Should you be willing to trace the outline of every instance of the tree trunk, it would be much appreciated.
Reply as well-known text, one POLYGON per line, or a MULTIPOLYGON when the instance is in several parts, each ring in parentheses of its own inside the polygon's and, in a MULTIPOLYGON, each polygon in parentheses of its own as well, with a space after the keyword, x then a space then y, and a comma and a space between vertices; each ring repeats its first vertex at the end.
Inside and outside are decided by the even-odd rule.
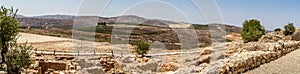
POLYGON ((2 60, 1 64, 6 63, 5 55, 7 51, 8 50, 6 45, 2 46, 1 54, 2 60))
MULTIPOLYGON (((7 70, 8 74, 10 74, 9 66, 7 65, 6 60, 6 56, 5 56, 8 50, 8 48, 5 42, 2 42, 2 46, 1 55, 2 60, 1 65, 5 63, 7 66, 7 70)), ((1 66, 2 68, 4 67, 2 66, 1 66)))

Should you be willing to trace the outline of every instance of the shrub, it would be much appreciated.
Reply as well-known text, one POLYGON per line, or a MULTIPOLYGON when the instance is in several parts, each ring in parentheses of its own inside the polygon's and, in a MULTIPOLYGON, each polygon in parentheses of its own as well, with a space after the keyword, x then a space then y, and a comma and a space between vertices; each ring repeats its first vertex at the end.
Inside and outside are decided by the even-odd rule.
POLYGON ((30 57, 32 53, 31 52, 32 48, 33 50, 32 46, 28 46, 27 43, 23 45, 12 45, 15 47, 12 47, 10 51, 6 54, 7 60, 7 65, 10 72, 7 73, 18 74, 20 74, 21 70, 24 69, 28 68, 33 62, 31 58, 30 57))
POLYGON ((244 21, 241 35, 242 35, 243 41, 245 42, 258 41, 258 39, 262 37, 262 35, 266 34, 265 33, 265 29, 264 28, 260 23, 260 21, 253 19, 252 20, 248 20, 244 21))
POLYGON ((286 29, 283 31, 284 35, 289 36, 287 35, 291 35, 295 32, 295 28, 293 24, 293 23, 290 23, 284 27, 286 29))
POLYGON ((281 29, 280 28, 276 28, 274 31, 274 32, 281 31, 281 29))
POLYGON ((142 57, 146 56, 144 55, 148 53, 147 52, 149 49, 150 45, 149 44, 144 42, 138 41, 139 42, 135 42, 134 45, 138 46, 135 48, 135 52, 140 55, 142 55, 142 57))

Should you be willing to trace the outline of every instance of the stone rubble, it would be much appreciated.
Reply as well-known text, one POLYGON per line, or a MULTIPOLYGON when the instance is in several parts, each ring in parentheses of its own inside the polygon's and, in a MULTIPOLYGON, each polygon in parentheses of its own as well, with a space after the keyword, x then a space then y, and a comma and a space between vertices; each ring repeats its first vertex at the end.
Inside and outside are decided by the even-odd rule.
POLYGON ((233 42, 229 45, 228 46, 225 53, 226 57, 227 58, 208 63, 204 63, 200 64, 196 71, 202 74, 217 74, 215 73, 224 74, 235 74, 242 73, 248 70, 250 70, 259 66, 262 64, 267 63, 273 60, 275 60, 287 54, 292 51, 300 48, 300 41, 293 41, 291 37, 292 36, 285 36, 280 32, 271 32, 271 33, 264 35, 258 42, 254 42, 244 43, 241 41, 237 41, 233 42))
POLYGON ((284 43, 279 42, 275 43, 266 43, 256 44, 260 46, 251 46, 253 47, 257 47, 259 48, 255 50, 257 51, 245 51, 237 53, 231 54, 232 55, 225 59, 224 59, 222 68, 220 71, 220 73, 225 74, 232 74, 242 73, 253 68, 257 67, 262 64, 267 63, 273 60, 275 60, 294 50, 299 49, 300 43, 300 42, 296 41, 290 41, 286 42, 282 42, 284 43), (268 49, 265 49, 266 48, 268 49))
POLYGON ((280 32, 272 32, 265 35, 257 42, 242 43, 244 41, 235 41, 230 43, 227 47, 224 54, 225 58, 214 61, 210 60, 215 52, 217 52, 212 49, 204 49, 200 53, 184 55, 185 56, 189 56, 189 58, 184 58, 179 62, 169 61, 165 61, 161 59, 153 57, 137 57, 139 56, 131 57, 114 57, 110 55, 101 55, 100 57, 96 57, 88 59, 76 59, 75 57, 59 56, 55 56, 55 59, 47 59, 40 54, 36 54, 33 58, 35 58, 35 63, 30 66, 27 73, 32 74, 85 74, 89 73, 96 74, 132 74, 152 74, 154 73, 163 74, 167 73, 176 74, 186 73, 191 74, 195 73, 196 74, 237 74, 242 73, 257 67, 263 64, 277 59, 283 56, 288 53, 300 48, 300 41, 293 41, 291 36, 285 36, 280 32))
POLYGON ((292 36, 285 36, 283 33, 283 31, 278 31, 276 32, 272 32, 262 36, 259 40, 258 42, 274 42, 283 41, 287 41, 292 40, 292 36))
POLYGON ((47 59, 40 57, 33 57, 35 60, 33 64, 29 66, 29 67, 26 72, 26 73, 31 74, 78 74, 78 64, 74 62, 74 57, 67 57, 61 56, 63 57, 55 57, 57 58, 61 58, 59 59, 47 59))
POLYGON ((172 62, 170 63, 165 63, 160 66, 159 71, 161 72, 172 71, 176 71, 178 69, 179 65, 180 64, 172 62))

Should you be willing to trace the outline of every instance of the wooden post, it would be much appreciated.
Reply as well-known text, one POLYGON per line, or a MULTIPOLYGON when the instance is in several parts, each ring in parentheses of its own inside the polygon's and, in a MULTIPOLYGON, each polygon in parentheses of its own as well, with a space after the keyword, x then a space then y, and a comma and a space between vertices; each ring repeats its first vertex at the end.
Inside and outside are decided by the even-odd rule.
POLYGON ((56 51, 54 49, 54 55, 56 55, 56 51))
POLYGON ((94 50, 94 57, 96 54, 96 50, 94 50))
POLYGON ((114 56, 113 50, 112 49, 111 51, 113 58, 114 56))
POLYGON ((77 50, 78 55, 79 57, 79 50, 77 50))

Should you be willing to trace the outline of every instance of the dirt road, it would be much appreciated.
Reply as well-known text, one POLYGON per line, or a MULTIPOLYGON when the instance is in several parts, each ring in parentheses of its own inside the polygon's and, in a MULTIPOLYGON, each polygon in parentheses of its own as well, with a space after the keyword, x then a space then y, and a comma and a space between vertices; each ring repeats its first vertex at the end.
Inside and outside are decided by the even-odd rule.
POLYGON ((271 63, 264 64, 259 67, 245 73, 246 74, 299 74, 300 72, 300 50, 298 50, 300 49, 296 50, 276 60, 269 62, 271 63))

